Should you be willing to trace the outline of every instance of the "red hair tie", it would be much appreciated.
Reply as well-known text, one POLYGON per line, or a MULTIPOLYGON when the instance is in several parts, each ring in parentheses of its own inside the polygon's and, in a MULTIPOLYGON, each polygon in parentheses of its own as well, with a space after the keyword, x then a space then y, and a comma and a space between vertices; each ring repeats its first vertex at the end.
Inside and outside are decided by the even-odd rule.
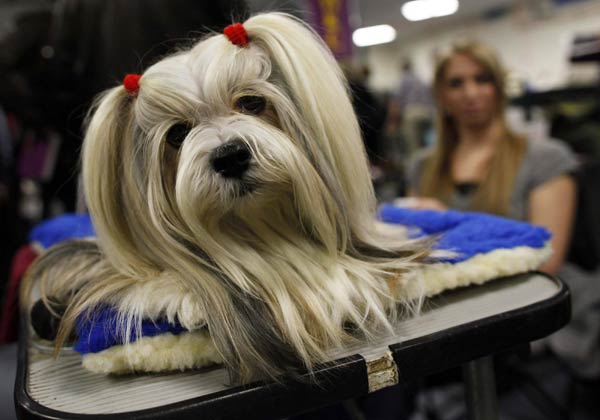
POLYGON ((223 32, 226 37, 235 45, 242 47, 246 46, 248 44, 247 33, 243 25, 240 22, 229 25, 224 28, 223 32))
POLYGON ((135 95, 138 93, 139 89, 139 81, 141 77, 141 75, 137 74, 127 74, 124 78, 123 80, 123 84, 126 90, 129 94, 135 95))

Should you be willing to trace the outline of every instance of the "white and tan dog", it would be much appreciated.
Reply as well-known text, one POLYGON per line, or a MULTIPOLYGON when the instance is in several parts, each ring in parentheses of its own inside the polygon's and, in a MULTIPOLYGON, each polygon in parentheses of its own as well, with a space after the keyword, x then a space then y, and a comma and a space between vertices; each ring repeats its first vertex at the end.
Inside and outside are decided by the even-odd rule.
POLYGON ((86 199, 98 237, 97 243, 75 242, 58 246, 41 258, 29 277, 42 280, 43 293, 68 304, 57 341, 65 340, 79 317, 102 304, 117 309, 124 337, 145 319, 165 319, 182 324, 189 332, 176 336, 142 339, 114 349, 85 356, 84 365, 99 372, 151 371, 188 368, 223 361, 237 380, 244 382, 256 377, 275 376, 295 366, 309 369, 324 358, 328 349, 345 344, 358 334, 367 338, 386 328, 409 303, 401 302, 408 272, 429 252, 423 242, 408 241, 396 228, 382 229, 375 217, 375 200, 362 141, 345 80, 332 55, 316 35, 301 22, 287 15, 274 13, 254 16, 238 27, 247 43, 218 33, 155 64, 142 75, 134 92, 118 85, 100 97, 87 129, 82 156, 83 179, 86 199))

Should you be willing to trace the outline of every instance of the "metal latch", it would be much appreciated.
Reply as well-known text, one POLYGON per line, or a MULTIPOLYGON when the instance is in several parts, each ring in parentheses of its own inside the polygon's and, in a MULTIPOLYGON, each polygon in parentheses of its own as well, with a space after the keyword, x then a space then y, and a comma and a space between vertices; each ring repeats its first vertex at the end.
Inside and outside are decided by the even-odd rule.
POLYGON ((399 380, 399 376, 397 366, 393 358, 391 351, 387 350, 383 355, 380 355, 370 360, 366 360, 368 380, 369 393, 391 386, 398 384, 399 380))

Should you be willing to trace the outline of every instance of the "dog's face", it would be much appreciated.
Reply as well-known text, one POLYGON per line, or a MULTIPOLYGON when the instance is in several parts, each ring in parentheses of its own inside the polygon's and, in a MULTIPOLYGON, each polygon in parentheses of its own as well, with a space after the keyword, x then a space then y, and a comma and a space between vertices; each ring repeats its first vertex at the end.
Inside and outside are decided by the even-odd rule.
POLYGON ((215 343, 230 368, 246 381, 258 371, 270 376, 299 359, 308 367, 332 344, 340 344, 347 335, 344 327, 348 321, 366 333, 386 323, 392 301, 385 278, 406 269, 400 254, 412 258, 414 251, 374 229, 374 197, 359 128, 341 71, 322 42, 302 24, 286 15, 257 15, 244 23, 249 39, 248 46, 235 46, 223 35, 215 35, 150 67, 141 77, 137 96, 130 95, 120 86, 102 97, 88 127, 83 152, 83 178, 87 202, 103 253, 118 272, 128 277, 120 284, 110 286, 110 294, 99 287, 82 291, 81 301, 121 300, 121 310, 133 319, 172 310, 182 315, 174 301, 193 301, 198 324, 207 323, 215 343), (138 298, 133 290, 142 283, 151 286, 160 275, 175 283, 174 292, 161 294, 154 300, 138 298))
MULTIPOLYGON (((305 144, 308 136, 313 137, 308 122, 299 109, 284 80, 273 71, 271 59, 262 50, 252 45, 242 49, 235 47, 232 52, 233 58, 222 63, 223 74, 215 71, 214 54, 210 44, 221 39, 211 39, 199 45, 189 53, 164 62, 152 69, 144 76, 147 83, 152 83, 153 77, 162 78, 168 67, 173 66, 172 73, 187 72, 190 78, 186 85, 195 87, 185 102, 177 103, 179 119, 166 119, 162 97, 145 97, 142 90, 137 100, 147 102, 144 113, 152 106, 151 114, 157 116, 156 120, 147 122, 148 126, 141 128, 145 132, 155 132, 157 135, 141 140, 162 144, 160 177, 167 180, 163 194, 172 198, 171 204, 181 217, 181 222, 192 230, 205 229, 211 236, 229 234, 243 235, 241 228, 257 229, 260 224, 271 225, 275 220, 285 216, 289 224, 297 224, 299 217, 319 223, 319 215, 312 214, 311 206, 302 207, 311 197, 320 196, 322 201, 329 201, 329 187, 320 173, 305 144)), ((320 155, 321 165, 330 166, 320 155)), ((174 89, 173 95, 180 93, 174 89)))

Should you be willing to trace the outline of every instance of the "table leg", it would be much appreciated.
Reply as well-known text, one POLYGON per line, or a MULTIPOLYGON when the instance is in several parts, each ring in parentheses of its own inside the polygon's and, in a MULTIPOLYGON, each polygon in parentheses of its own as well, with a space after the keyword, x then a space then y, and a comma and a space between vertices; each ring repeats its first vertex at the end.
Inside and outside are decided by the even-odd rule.
POLYGON ((469 420, 498 420, 498 410, 493 359, 492 355, 478 359, 474 360, 467 363, 463 364, 463 377, 466 393, 467 411, 469 420))

